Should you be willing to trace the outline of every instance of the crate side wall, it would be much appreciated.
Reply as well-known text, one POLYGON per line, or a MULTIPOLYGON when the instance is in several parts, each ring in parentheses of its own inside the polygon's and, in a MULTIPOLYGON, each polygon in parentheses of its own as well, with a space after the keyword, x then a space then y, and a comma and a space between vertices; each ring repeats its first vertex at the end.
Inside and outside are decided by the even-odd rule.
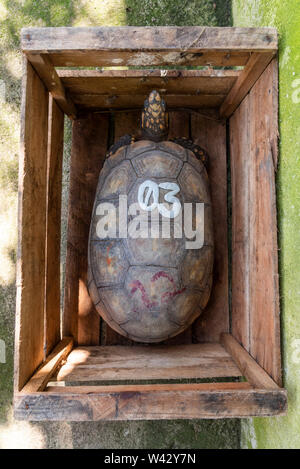
POLYGON ((278 128, 277 116, 278 108, 278 90, 277 61, 275 58, 266 69, 230 120, 230 141, 232 164, 231 163, 233 220, 232 227, 232 277, 233 281, 232 294, 232 333, 280 386, 281 383, 280 336, 278 277, 278 269, 275 174, 277 162, 277 150, 278 128))
POLYGON ((45 258, 46 224, 47 150, 48 120, 48 107, 49 95, 43 84, 29 63, 24 58, 24 70, 22 88, 21 140, 19 178, 19 200, 18 223, 19 228, 18 239, 17 274, 16 336, 15 345, 15 389, 20 390, 43 360, 44 354, 44 310, 45 288, 45 258))

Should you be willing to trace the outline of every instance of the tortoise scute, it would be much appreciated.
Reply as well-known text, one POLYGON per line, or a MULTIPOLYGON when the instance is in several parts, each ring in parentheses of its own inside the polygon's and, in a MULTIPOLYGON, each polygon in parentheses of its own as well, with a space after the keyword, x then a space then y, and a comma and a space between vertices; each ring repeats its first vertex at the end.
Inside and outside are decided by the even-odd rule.
MULTIPOLYGON (((119 149, 107 159, 103 169, 100 173, 91 223, 89 243, 88 286, 91 298, 98 312, 109 325, 120 334, 139 342, 159 342, 178 334, 190 325, 203 311, 209 299, 212 283, 213 251, 213 234, 211 204, 208 178, 204 166, 192 152, 173 142, 156 142, 141 140, 119 149), (174 223, 182 222, 179 214, 173 219, 159 218, 159 205, 155 206, 152 213, 140 207, 140 212, 146 221, 152 216, 151 232, 160 235, 149 237, 150 229, 147 224, 143 229, 148 233, 147 237, 119 237, 118 224, 115 237, 99 238, 97 231, 97 224, 100 218, 97 212, 97 204, 104 202, 112 203, 116 208, 116 218, 119 218, 118 201, 119 195, 127 195, 128 206, 138 201, 139 187, 146 181, 153 181, 160 189, 157 203, 162 204, 168 191, 165 187, 178 187, 177 198, 183 208, 184 203, 204 203, 204 246, 199 249, 187 249, 184 228, 182 237, 175 236, 174 223), (169 228, 170 237, 162 237, 162 232, 167 233, 169 228)), ((127 218, 128 227, 134 218, 130 213, 127 218)), ((134 229, 141 229, 138 223, 134 229)))

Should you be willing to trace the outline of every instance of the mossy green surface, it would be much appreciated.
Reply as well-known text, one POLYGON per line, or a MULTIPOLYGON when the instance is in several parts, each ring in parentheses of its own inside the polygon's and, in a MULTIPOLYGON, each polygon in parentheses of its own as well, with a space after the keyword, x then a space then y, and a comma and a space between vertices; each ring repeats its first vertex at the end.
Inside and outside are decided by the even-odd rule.
POLYGON ((243 421, 242 428, 243 447, 264 448, 300 448, 300 323, 299 319, 300 307, 300 250, 299 246, 300 236, 300 155, 300 4, 298 0, 233 0, 233 21, 235 26, 273 26, 278 29, 279 37, 279 109, 280 131, 280 151, 279 166, 277 176, 277 194, 278 208, 280 281, 282 348, 284 386, 288 391, 288 399, 289 409, 287 417, 264 419, 254 419, 243 421))
MULTIPOLYGON (((6 345, 6 363, 0 363, 0 448, 174 448, 238 448, 240 439, 240 420, 228 420, 212 421, 206 420, 178 421, 57 423, 47 422, 38 424, 27 422, 16 422, 12 416, 13 339, 14 335, 16 234, 17 224, 17 182, 20 111, 21 55, 19 49, 20 28, 28 26, 51 26, 148 25, 229 25, 231 20, 230 2, 218 0, 214 1, 194 0, 189 1, 173 0, 76 0, 0 0, 0 198, 0 340, 4 340, 6 345)), ((63 249, 66 244, 66 224, 68 177, 69 173, 70 125, 66 124, 66 134, 63 174, 63 249)))

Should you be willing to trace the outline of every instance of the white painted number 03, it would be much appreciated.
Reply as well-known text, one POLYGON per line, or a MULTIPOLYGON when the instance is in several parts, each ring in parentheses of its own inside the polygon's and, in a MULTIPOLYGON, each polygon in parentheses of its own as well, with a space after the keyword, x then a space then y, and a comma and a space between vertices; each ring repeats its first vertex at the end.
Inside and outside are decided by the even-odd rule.
POLYGON ((181 204, 179 200, 175 195, 180 191, 180 187, 176 183, 170 182, 165 182, 158 184, 150 180, 146 180, 140 185, 138 193, 138 201, 140 206, 143 210, 150 211, 154 210, 157 207, 160 214, 167 218, 175 218, 179 213, 181 208, 181 204), (159 203, 159 188, 170 191, 164 195, 164 200, 173 206, 170 210, 162 203, 159 203), (150 205, 149 203, 152 196, 152 202, 150 205))

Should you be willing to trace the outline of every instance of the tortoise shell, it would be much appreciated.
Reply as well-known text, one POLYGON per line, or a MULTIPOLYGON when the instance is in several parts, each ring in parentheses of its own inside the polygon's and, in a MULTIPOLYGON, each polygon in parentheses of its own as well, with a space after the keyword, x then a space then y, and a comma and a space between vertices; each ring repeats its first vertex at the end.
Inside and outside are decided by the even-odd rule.
MULTIPOLYGON (((178 334, 188 327, 203 311, 209 299, 212 283, 213 253, 213 237, 211 203, 208 178, 204 164, 196 158, 193 152, 173 142, 153 142, 145 139, 121 148, 106 160, 100 173, 91 222, 90 229, 88 253, 88 286, 90 295, 97 310, 110 327, 122 335, 139 342, 159 342, 178 334), (202 247, 195 249, 186 249, 188 239, 183 228, 182 237, 175 237, 175 229, 170 228, 169 237, 158 236, 161 232, 177 220, 178 216, 173 212, 174 220, 157 213, 159 205, 153 203, 154 193, 148 197, 148 207, 140 203, 140 188, 149 185, 149 181, 156 187, 160 204, 167 200, 165 196, 169 187, 166 183, 173 183, 179 188, 176 197, 182 207, 184 203, 202 203, 204 208, 204 242, 202 247), (130 211, 126 218, 113 235, 109 232, 103 236, 99 236, 98 224, 104 212, 100 215, 99 204, 110 204, 117 209, 112 216, 115 222, 120 215, 119 196, 127 196, 127 205, 138 204, 138 213, 146 223, 153 215, 151 228, 157 233, 149 235, 149 227, 141 222, 132 226, 134 218, 130 211), (123 233, 126 222, 128 226, 128 237, 123 233), (134 237, 134 232, 138 225, 140 231, 134 237)), ((195 224, 195 209, 192 220, 195 224)), ((144 195, 146 199, 149 192, 145 191, 144 195)))

